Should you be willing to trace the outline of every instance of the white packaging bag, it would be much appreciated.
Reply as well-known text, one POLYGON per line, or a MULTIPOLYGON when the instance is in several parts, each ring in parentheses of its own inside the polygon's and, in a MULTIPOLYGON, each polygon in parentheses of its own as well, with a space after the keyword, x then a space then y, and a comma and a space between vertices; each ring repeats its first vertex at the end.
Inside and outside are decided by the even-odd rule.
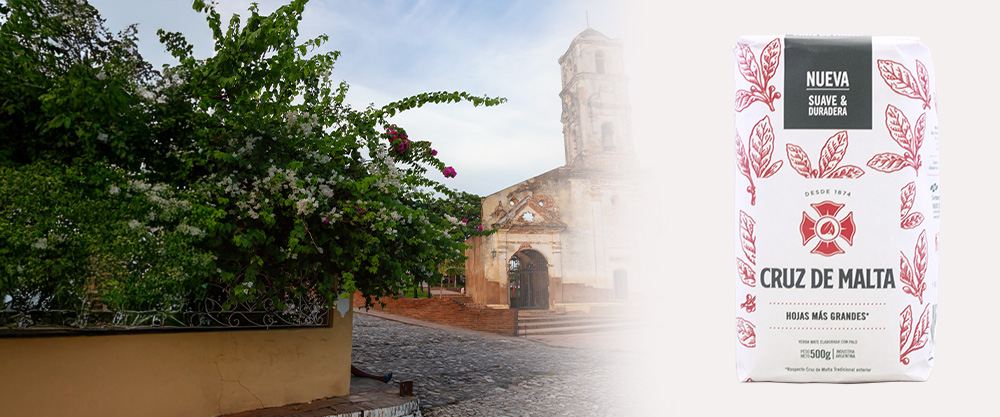
POLYGON ((741 38, 735 48, 736 208, 735 270, 737 375, 740 381, 824 382, 926 381, 933 364, 937 298, 939 207, 938 127, 933 64, 928 50, 915 38, 852 36, 750 36, 741 38))

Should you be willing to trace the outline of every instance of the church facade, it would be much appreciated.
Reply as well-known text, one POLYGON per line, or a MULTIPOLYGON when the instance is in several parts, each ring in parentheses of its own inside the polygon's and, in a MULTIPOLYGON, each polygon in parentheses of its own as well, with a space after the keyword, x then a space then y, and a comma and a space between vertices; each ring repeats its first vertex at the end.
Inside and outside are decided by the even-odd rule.
POLYGON ((467 242, 473 247, 467 251, 466 272, 466 292, 476 303, 499 307, 530 309, 551 309, 574 303, 600 303, 626 300, 629 296, 629 280, 634 279, 637 249, 635 196, 638 191, 634 179, 637 161, 634 150, 626 78, 623 73, 622 42, 589 28, 574 38, 565 54, 560 57, 563 137, 565 149, 565 165, 482 198, 482 225, 498 230, 490 236, 474 237, 467 242))

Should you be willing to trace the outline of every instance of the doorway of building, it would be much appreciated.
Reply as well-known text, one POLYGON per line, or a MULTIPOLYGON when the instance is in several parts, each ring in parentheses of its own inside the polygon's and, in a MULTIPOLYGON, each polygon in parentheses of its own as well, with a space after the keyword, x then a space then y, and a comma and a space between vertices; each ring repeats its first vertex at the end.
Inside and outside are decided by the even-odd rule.
POLYGON ((547 262, 543 255, 533 250, 522 250, 512 256, 509 265, 509 281, 508 288, 510 303, 510 308, 527 309, 549 309, 548 290, 549 280, 547 268, 547 262))

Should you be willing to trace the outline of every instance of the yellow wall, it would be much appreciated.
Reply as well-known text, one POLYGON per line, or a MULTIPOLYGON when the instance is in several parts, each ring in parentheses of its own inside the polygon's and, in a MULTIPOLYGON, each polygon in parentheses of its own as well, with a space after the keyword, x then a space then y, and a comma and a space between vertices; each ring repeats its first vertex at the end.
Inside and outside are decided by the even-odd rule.
POLYGON ((324 328, 65 337, 11 338, 0 339, 0 416, 9 417, 67 416, 80 417, 92 416, 201 417, 308 401, 324 397, 349 395, 352 316, 333 313, 332 327, 324 328))

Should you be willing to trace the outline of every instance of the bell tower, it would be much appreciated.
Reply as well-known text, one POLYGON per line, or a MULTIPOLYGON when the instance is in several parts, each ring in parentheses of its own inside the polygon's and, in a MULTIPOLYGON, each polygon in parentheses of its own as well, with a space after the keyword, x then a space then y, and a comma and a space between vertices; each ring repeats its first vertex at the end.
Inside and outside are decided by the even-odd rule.
POLYGON ((635 159, 627 84, 628 79, 623 73, 623 42, 618 39, 611 39, 594 29, 588 28, 573 39, 568 49, 558 61, 561 68, 562 90, 560 94, 562 101, 562 113, 566 166, 576 169, 597 170, 628 170, 635 159))

